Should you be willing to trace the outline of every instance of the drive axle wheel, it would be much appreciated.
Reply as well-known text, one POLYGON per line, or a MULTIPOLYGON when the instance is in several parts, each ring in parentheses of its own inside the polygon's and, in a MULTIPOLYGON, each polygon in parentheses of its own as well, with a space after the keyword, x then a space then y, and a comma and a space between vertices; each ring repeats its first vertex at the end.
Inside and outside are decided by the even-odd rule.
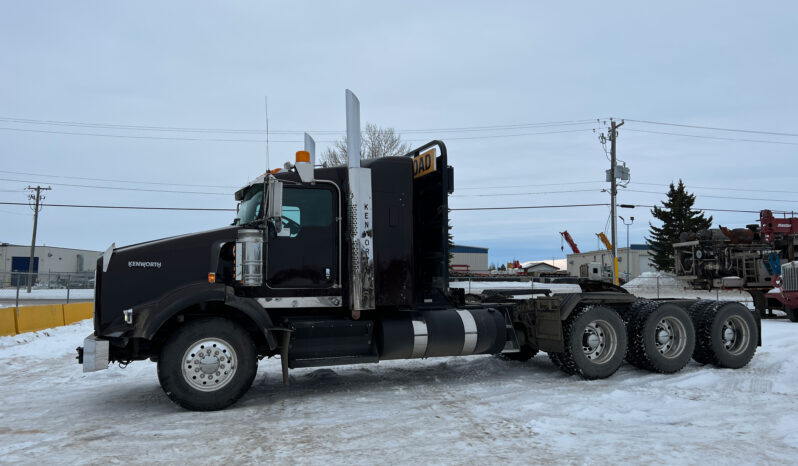
POLYGON ((202 411, 207 411, 223 409, 238 400, 250 388, 257 369, 257 361, 255 345, 247 333, 238 325, 226 319, 218 318, 209 318, 189 322, 178 328, 162 348, 158 362, 158 377, 163 389, 172 401, 187 409, 202 411))
POLYGON ((627 327, 629 338, 629 348, 627 356, 627 360, 634 365, 641 368, 662 373, 671 373, 679 371, 690 361, 695 345, 695 332, 693 323, 686 310, 675 304, 653 302, 640 309, 636 315, 632 316, 627 327))
POLYGON ((755 353, 757 344, 757 324, 751 312, 742 304, 735 302, 724 302, 720 301, 706 308, 699 317, 697 328, 698 340, 693 358, 698 361, 705 360, 721 367, 737 369, 747 365, 755 353))
POLYGON ((700 332, 701 330, 701 322, 705 311, 711 306, 717 303, 717 301, 707 300, 699 300, 688 308, 688 312, 694 325, 696 336, 696 342, 692 357, 695 361, 701 364, 707 364, 711 362, 711 355, 703 351, 700 346, 699 338, 701 338, 700 332))
POLYGON ((623 361, 626 350, 627 342, 626 333, 623 321, 615 310, 601 306, 590 306, 574 311, 563 323, 565 351, 551 356, 552 360, 565 372, 571 374, 577 374, 587 379, 598 379, 608 377, 617 371, 623 361))

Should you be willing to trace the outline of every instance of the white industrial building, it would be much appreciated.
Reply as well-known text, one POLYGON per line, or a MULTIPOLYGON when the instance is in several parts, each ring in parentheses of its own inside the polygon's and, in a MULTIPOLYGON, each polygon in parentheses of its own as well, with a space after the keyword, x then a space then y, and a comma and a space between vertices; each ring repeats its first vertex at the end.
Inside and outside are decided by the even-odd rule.
MULTIPOLYGON (((619 277, 625 281, 628 281, 635 278, 644 272, 654 271, 654 267, 650 263, 651 254, 647 245, 641 244, 633 244, 628 248, 617 248, 618 257, 619 277), (627 255, 628 253, 629 275, 627 279, 627 255)), ((599 269, 599 273, 603 275, 607 273, 611 276, 612 266, 612 254, 610 250, 599 250, 567 255, 567 270, 570 276, 580 276, 580 267, 584 264, 595 264, 599 269)))
MULTIPOLYGON (((100 255, 100 251, 85 250, 47 246, 36 246, 34 260, 34 273, 38 276, 37 281, 49 280, 58 280, 62 281, 68 276, 80 277, 85 282, 93 273, 96 267, 96 262, 100 255)), ((13 285, 20 275, 28 273, 30 261, 30 245, 20 245, 5 243, 0 243, 0 286, 13 285)))
POLYGON ((455 244, 449 249, 452 254, 452 258, 450 262, 450 266, 453 271, 459 272, 488 273, 488 248, 460 245, 455 244))

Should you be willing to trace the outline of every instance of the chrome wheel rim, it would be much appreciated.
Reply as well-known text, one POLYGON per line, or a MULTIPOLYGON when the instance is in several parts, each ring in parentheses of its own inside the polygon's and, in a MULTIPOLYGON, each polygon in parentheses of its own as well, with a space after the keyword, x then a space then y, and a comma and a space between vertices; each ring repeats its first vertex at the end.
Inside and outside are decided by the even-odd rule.
POLYGON ((667 358, 675 358, 681 355, 684 351, 687 344, 687 332, 685 327, 681 321, 673 317, 663 317, 657 324, 654 333, 654 340, 657 351, 663 356, 667 358))
POLYGON ((582 348, 587 359, 597 364, 602 364, 608 362, 615 354, 617 350, 618 340, 617 335, 614 329, 607 321, 601 320, 594 320, 587 325, 584 330, 582 340, 582 348))
POLYGON ((739 316, 732 316, 724 321, 721 332, 722 343, 727 352, 733 355, 739 355, 747 350, 750 340, 750 331, 746 322, 739 316))
POLYGON ((203 392, 209 392, 221 389, 232 380, 237 369, 237 356, 232 346, 224 340, 217 338, 207 338, 198 341, 189 346, 182 359, 182 374, 184 379, 190 387, 203 392))

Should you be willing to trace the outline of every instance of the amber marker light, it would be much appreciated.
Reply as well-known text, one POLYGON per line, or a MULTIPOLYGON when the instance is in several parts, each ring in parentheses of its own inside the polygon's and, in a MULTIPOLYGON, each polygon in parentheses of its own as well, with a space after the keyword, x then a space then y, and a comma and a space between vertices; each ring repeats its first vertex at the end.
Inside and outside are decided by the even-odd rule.
POLYGON ((303 151, 297 151, 296 154, 296 161, 297 163, 302 162, 310 163, 310 153, 307 151, 301 150, 303 151))
POLYGON ((215 283, 215 273, 209 273, 208 276, 208 282, 212 284, 215 283))

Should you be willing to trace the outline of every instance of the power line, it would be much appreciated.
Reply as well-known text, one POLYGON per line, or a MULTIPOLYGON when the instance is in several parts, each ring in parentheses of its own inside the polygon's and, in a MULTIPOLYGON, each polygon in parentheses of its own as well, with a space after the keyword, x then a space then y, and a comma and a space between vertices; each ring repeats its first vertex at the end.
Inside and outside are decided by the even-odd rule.
MULTIPOLYGON (((724 212, 747 213, 753 213, 758 214, 762 211, 756 210, 749 210, 729 209, 709 208, 705 208, 695 207, 691 210, 704 211, 711 211, 724 212)), ((632 204, 623 204, 626 205, 630 205, 633 207, 639 207, 650 208, 659 207, 654 205, 632 204)), ((771 209, 771 212, 781 214, 794 213, 791 211, 775 210, 771 209)))
MULTIPOLYGON (((570 133, 590 131, 593 132, 593 128, 582 128, 584 129, 562 130, 557 131, 537 132, 525 133, 507 134, 497 135, 475 136, 453 137, 447 137, 446 141, 455 140, 489 139, 526 136, 537 135, 544 135, 553 134, 570 133)), ((427 141, 418 139, 416 140, 407 140, 404 142, 423 142, 427 141)))
POLYGON ((603 181, 577 181, 575 182, 549 183, 537 184, 512 185, 492 186, 463 187, 458 187, 457 190, 489 189, 503 189, 508 188, 531 187, 558 186, 576 185, 583 184, 595 184, 599 183, 603 184, 603 181))
MULTIPOLYGON (((111 209, 153 210, 176 211, 234 211, 237 209, 227 208, 201 208, 179 207, 162 207, 140 206, 125 206, 103 205, 89 205, 67 204, 40 204, 41 206, 48 207, 82 208, 111 209)), ((28 205, 27 203, 15 202, 0 202, 0 205, 28 205)))
MULTIPOLYGON (((741 188, 736 186, 734 187, 719 187, 699 186, 695 186, 691 185, 689 189, 705 189, 712 190, 735 191, 757 192, 770 193, 779 193, 798 194, 798 191, 774 190, 752 189, 741 188)), ((633 184, 637 185, 660 186, 664 187, 668 187, 669 185, 657 183, 652 183, 635 181, 633 184)))
MULTIPOLYGON (((240 142, 263 143, 266 139, 236 139, 214 138, 200 138, 178 137, 154 136, 129 135, 117 134, 88 133, 78 132, 31 129, 4 127, 0 127, 0 130, 23 132, 42 133, 51 134, 101 137, 133 139, 156 140, 189 141, 203 141, 226 142, 240 142)), ((297 143, 302 142, 297 140, 272 140, 269 142, 292 143, 297 143)), ((332 141, 322 141, 325 142, 334 142, 332 141)))
MULTIPOLYGON (((61 131, 4 127, 0 127, 0 130, 9 131, 51 134, 63 135, 101 137, 147 140, 190 141, 226 142, 247 143, 265 143, 267 139, 240 139, 218 138, 179 137, 132 135, 105 133, 92 133, 68 131, 61 131)), ((533 132, 509 134, 477 136, 448 137, 447 140, 493 139, 500 138, 529 136, 592 131, 592 128, 539 132, 533 132)), ((297 144, 304 142, 300 140, 278 140, 270 139, 269 142, 297 144)), ((426 139, 410 139, 403 142, 426 142, 426 139)), ((333 140, 321 140, 316 142, 329 143, 333 143, 337 141, 333 140)))
MULTIPOLYGON (((757 198, 739 197, 727 196, 707 195, 701 194, 701 197, 709 198, 724 199, 736 200, 757 201, 779 202, 783 202, 798 203, 798 200, 786 199, 773 199, 757 198)), ((626 191, 630 192, 652 194, 662 195, 662 192, 650 191, 627 189, 626 191)))
POLYGON ((502 210, 525 209, 537 209, 560 208, 588 207, 603 206, 610 205, 606 203, 595 203, 591 204, 572 204, 550 205, 526 206, 486 207, 460 208, 451 208, 452 211, 470 211, 493 210, 502 210))
MULTIPOLYGON (((112 190, 137 191, 146 192, 173 193, 186 194, 215 195, 230 196, 230 193, 223 193, 200 191, 187 191, 173 190, 151 189, 141 188, 125 187, 105 186, 85 185, 62 183, 46 183, 51 185, 71 187, 82 188, 88 188, 112 190)), ((22 180, 16 179, 0 178, 0 181, 31 183, 44 183, 40 181, 22 180)))
MULTIPOLYGON (((207 208, 173 207, 131 206, 99 205, 59 204, 40 204, 41 206, 46 207, 83 208, 108 209, 143 210, 178 211, 207 211, 230 212, 235 211, 235 209, 229 208, 207 208)), ((586 204, 570 204, 548 205, 522 206, 505 206, 483 207, 453 208, 449 210, 456 211, 474 211, 497 210, 532 209, 574 208, 585 207, 609 206, 608 203, 590 203, 586 204)), ((713 208, 703 208, 697 207, 693 210, 747 213, 761 213, 757 210, 721 209, 713 208)), ((7 205, 28 206, 29 203, 0 201, 0 205, 7 205)), ((651 208, 655 207, 654 205, 634 204, 623 204, 623 206, 631 205, 632 207, 651 208)), ((771 210, 777 214, 790 213, 790 211, 776 210, 771 210)))
MULTIPOLYGON (((0 117, 0 122, 30 125, 121 130, 128 131, 175 132, 183 133, 265 135, 264 129, 207 128, 195 127, 147 125, 133 124, 117 124, 9 117, 0 117)), ((416 134, 450 132, 473 132, 502 131, 519 129, 564 126, 575 126, 595 123, 603 118, 591 118, 587 119, 492 125, 416 129, 397 129, 398 133, 416 134)), ((647 120, 624 119, 635 123, 716 131, 792 137, 798 137, 798 133, 780 132, 717 127, 647 120)), ((300 130, 270 130, 272 134, 295 135, 300 135, 306 132, 316 134, 339 135, 345 134, 345 130, 318 130, 314 131, 300 130)), ((24 131, 37 131, 32 129, 16 128, 0 128, 0 129, 24 131)), ((236 139, 235 142, 257 142, 250 140, 236 139)), ((84 133, 66 133, 70 134, 93 135, 84 133)), ((277 141, 281 142, 302 142, 300 141, 277 141)), ((767 142, 753 140, 749 142, 767 142)))
POLYGON ((717 131, 732 132, 758 134, 782 136, 798 137, 798 133, 793 133, 775 132, 756 130, 736 129, 705 126, 681 124, 673 123, 644 120, 625 119, 626 121, 656 125, 662 125, 667 126, 700 129, 717 131))
MULTIPOLYGON (((141 125, 130 125, 83 122, 52 120, 19 118, 11 117, 0 117, 0 121, 10 123, 53 126, 106 129, 145 131, 204 133, 239 134, 265 134, 264 129, 199 128, 195 127, 184 127, 141 125)), ((402 133, 456 132, 487 131, 494 131, 541 127, 581 125, 595 122, 597 119, 583 119, 581 120, 571 120, 530 123, 439 128, 417 129, 401 129, 396 131, 402 133)), ((298 130, 270 130, 270 133, 279 134, 294 134, 299 135, 307 132, 317 134, 345 134, 345 130, 320 130, 316 131, 298 130)))
POLYGON ((572 193, 583 192, 601 192, 597 189, 583 189, 581 190, 573 190, 551 191, 532 192, 516 193, 501 193, 479 194, 461 195, 453 194, 452 197, 485 197, 506 196, 529 195, 552 194, 572 193))
POLYGON ((794 142, 776 141, 756 139, 734 138, 718 137, 702 135, 697 135, 682 133, 667 132, 635 129, 627 128, 626 131, 655 134, 668 135, 715 140, 722 140, 744 142, 762 143, 784 145, 798 145, 798 142, 794 142))
MULTIPOLYGON (((201 208, 179 207, 163 207, 141 206, 91 205, 67 204, 41 204, 42 206, 47 207, 84 208, 107 209, 157 210, 172 211, 235 211, 235 209, 229 208, 201 208)), ((522 209, 570 208, 579 207, 607 206, 606 202, 596 204, 573 204, 551 205, 527 206, 486 207, 456 208, 452 208, 453 211, 484 210, 499 210, 522 209)), ((28 205, 27 203, 15 202, 0 202, 0 205, 28 205)))
POLYGON ((11 214, 23 216, 27 217, 28 215, 29 214, 24 214, 22 213, 5 210, 0 210, 0 212, 8 214, 11 214))
POLYGON ((208 188, 235 189, 239 188, 240 186, 217 185, 195 184, 157 182, 139 181, 118 179, 98 178, 82 177, 62 175, 53 175, 27 172, 5 171, 0 169, 0 173, 19 175, 25 175, 45 177, 83 180, 90 181, 113 182, 139 184, 157 185, 176 186, 201 187, 208 188))

